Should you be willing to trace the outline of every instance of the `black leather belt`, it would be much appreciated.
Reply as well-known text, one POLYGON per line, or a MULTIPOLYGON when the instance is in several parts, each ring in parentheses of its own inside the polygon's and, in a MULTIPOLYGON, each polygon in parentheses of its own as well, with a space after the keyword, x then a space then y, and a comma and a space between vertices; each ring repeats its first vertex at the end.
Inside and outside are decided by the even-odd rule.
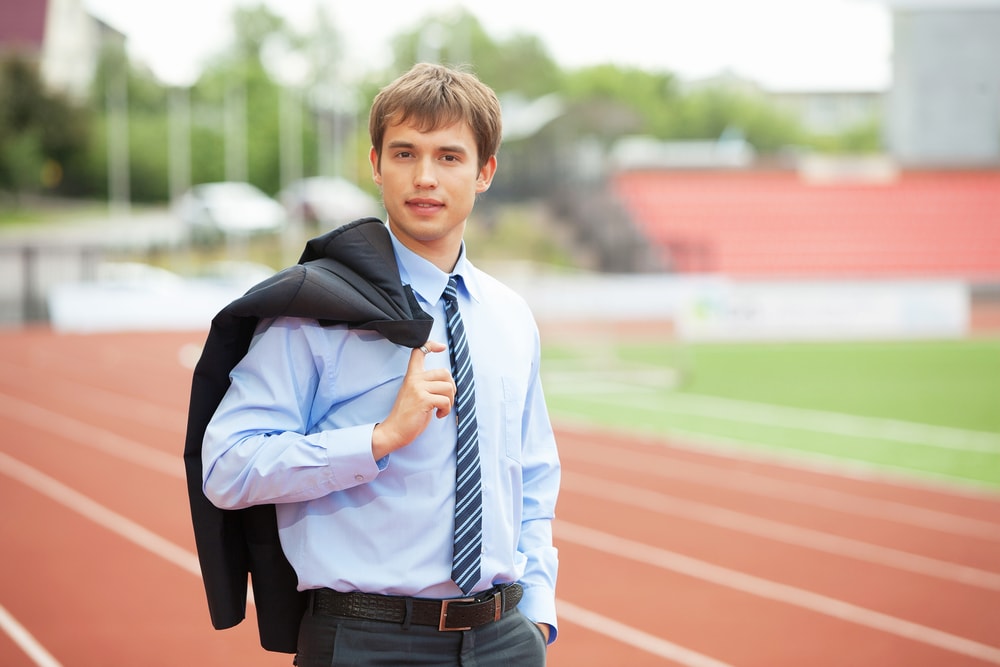
POLYGON ((515 608, 521 599, 524 589, 518 584, 514 583, 495 587, 474 597, 447 599, 443 600, 369 594, 357 592, 342 593, 328 589, 317 589, 312 592, 312 606, 314 614, 341 616, 352 618, 383 621, 401 624, 408 623, 437 627, 441 631, 456 631, 467 630, 497 621, 507 612, 515 608))

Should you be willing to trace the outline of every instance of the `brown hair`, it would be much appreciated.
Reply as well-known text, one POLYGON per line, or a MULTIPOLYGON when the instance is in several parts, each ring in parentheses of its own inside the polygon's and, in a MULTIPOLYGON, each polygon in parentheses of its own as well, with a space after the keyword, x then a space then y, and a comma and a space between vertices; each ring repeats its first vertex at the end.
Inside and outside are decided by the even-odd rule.
POLYGON ((502 133, 501 107, 494 91, 479 80, 474 74, 440 65, 420 63, 381 90, 372 104, 369 120, 369 134, 379 160, 381 159, 382 143, 387 126, 412 121, 423 131, 429 131, 461 121, 467 122, 476 139, 479 167, 483 167, 488 159, 498 152, 502 133))

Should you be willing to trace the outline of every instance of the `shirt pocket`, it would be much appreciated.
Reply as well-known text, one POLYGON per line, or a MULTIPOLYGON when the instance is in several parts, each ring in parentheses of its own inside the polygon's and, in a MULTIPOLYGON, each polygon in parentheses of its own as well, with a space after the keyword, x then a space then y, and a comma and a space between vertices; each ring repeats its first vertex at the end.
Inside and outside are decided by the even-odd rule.
POLYGON ((520 463, 522 458, 522 442, 521 429, 525 399, 525 390, 523 386, 512 378, 507 376, 501 376, 503 396, 502 404, 502 414, 503 436, 506 456, 516 462, 520 463))

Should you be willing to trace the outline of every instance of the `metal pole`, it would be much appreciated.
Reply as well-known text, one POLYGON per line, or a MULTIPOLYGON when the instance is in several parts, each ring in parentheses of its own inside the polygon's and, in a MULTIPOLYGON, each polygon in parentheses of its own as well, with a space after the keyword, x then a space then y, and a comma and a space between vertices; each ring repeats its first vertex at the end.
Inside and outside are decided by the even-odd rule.
POLYGON ((129 160, 127 66, 123 59, 109 68, 106 86, 107 120, 108 181, 109 211, 112 217, 127 217, 130 213, 130 187, 129 160))
POLYGON ((176 199, 191 186, 191 144, 190 121, 190 89, 184 85, 171 88, 169 102, 168 148, 169 170, 169 191, 172 199, 176 199))
POLYGON ((247 114, 247 94, 245 82, 241 78, 229 87, 225 97, 225 169, 226 179, 230 181, 248 181, 247 114))

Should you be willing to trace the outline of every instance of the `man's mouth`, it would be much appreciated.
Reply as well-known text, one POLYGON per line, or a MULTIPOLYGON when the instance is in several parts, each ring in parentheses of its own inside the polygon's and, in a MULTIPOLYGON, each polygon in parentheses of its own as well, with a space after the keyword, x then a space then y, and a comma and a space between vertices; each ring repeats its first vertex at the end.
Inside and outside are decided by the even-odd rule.
POLYGON ((406 204, 410 207, 422 211, 433 211, 443 207, 443 205, 440 201, 425 199, 410 199, 406 204))

